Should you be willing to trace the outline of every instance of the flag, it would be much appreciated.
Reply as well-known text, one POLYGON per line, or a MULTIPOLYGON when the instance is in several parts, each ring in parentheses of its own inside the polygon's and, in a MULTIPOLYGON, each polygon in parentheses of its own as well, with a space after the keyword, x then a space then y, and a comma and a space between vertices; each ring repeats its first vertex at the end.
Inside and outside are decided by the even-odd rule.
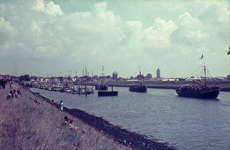
POLYGON ((200 59, 203 59, 203 53, 201 57, 200 59))

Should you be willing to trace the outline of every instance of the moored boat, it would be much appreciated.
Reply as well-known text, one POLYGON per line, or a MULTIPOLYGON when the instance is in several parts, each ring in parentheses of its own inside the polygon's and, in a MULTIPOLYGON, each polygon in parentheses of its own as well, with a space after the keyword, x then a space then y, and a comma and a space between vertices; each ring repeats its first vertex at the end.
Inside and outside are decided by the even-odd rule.
MULTIPOLYGON (((206 77, 206 71, 207 69, 204 61, 204 81, 194 81, 202 85, 200 86, 193 86, 187 85, 181 86, 176 89, 176 94, 177 92, 178 96, 188 97, 195 98, 201 98, 206 99, 204 98, 214 99, 218 97, 220 91, 220 87, 218 86, 212 85, 214 86, 207 86, 206 77)), ((203 55, 202 55, 200 59, 203 59, 203 55)))
POLYGON ((98 90, 108 90, 108 86, 104 84, 97 84, 96 86, 95 84, 95 89, 98 90))
POLYGON ((140 77, 139 82, 141 83, 137 84, 134 84, 129 87, 129 91, 134 92, 147 92, 147 87, 143 82, 143 78, 141 74, 141 70, 140 72, 139 79, 140 77))
POLYGON ((108 90, 108 86, 109 85, 105 84, 104 69, 104 66, 102 66, 102 78, 99 84, 98 82, 95 86, 95 89, 98 90, 108 90))
POLYGON ((180 87, 176 89, 176 94, 177 92, 178 96, 188 97, 195 98, 217 98, 220 91, 220 87, 216 86, 210 86, 212 87, 206 86, 197 87, 187 86, 183 86, 181 87, 180 87))
POLYGON ((134 92, 147 92, 147 88, 146 85, 139 85, 133 84, 135 85, 131 85, 129 88, 129 91, 134 92))

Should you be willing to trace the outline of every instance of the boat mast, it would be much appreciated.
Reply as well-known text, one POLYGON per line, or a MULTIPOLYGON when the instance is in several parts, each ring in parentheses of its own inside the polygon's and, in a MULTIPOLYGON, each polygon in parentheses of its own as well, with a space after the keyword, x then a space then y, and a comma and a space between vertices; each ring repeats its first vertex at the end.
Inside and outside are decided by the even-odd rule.
POLYGON ((139 69, 140 79, 140 82, 141 80, 140 85, 142 85, 142 77, 140 67, 139 65, 139 69))
POLYGON ((103 85, 105 81, 104 74, 104 66, 102 66, 102 83, 103 85))
MULTIPOLYGON (((205 81, 205 88, 206 86, 206 68, 204 59, 203 57, 204 69, 205 81)), ((202 54, 202 56, 203 56, 203 55, 202 54)))

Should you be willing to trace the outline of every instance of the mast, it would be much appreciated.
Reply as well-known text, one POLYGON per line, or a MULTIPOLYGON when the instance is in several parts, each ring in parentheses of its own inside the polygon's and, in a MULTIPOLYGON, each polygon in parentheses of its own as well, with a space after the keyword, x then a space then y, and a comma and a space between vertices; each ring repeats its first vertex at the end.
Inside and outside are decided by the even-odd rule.
POLYGON ((206 66, 204 66, 204 70, 205 78, 205 88, 206 86, 206 66))
POLYGON ((206 69, 205 62, 203 57, 203 53, 202 56, 204 65, 204 69, 205 81, 205 88, 206 86, 206 69))
POLYGON ((140 67, 139 65, 139 69, 140 79, 140 85, 143 85, 143 80, 145 79, 142 79, 142 75, 141 72, 140 67))

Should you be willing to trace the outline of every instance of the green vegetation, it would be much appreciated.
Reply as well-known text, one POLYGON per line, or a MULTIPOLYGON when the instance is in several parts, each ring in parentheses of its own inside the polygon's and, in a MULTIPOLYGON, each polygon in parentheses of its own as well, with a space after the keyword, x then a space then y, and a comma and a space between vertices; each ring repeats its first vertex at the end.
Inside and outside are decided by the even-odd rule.
POLYGON ((30 81, 30 76, 28 75, 23 75, 19 77, 19 80, 22 81, 30 81))
POLYGON ((6 95, 10 92, 9 85, 7 85, 5 90, 1 89, 0 92, 0 103, 1 101, 0 110, 0 149, 129 149, 124 146, 114 142, 114 140, 107 137, 93 128, 85 124, 80 120, 69 115, 68 113, 59 111, 57 109, 46 102, 36 97, 31 93, 22 88, 14 83, 14 89, 18 90, 19 89, 21 90, 23 98, 17 98, 6 100, 6 95), (62 125, 65 116, 69 116, 70 118, 74 120, 73 125, 81 129, 85 129, 87 133, 82 133, 81 130, 75 130, 71 129, 67 126, 62 125), (39 105, 34 101, 37 100, 41 102, 39 105))

